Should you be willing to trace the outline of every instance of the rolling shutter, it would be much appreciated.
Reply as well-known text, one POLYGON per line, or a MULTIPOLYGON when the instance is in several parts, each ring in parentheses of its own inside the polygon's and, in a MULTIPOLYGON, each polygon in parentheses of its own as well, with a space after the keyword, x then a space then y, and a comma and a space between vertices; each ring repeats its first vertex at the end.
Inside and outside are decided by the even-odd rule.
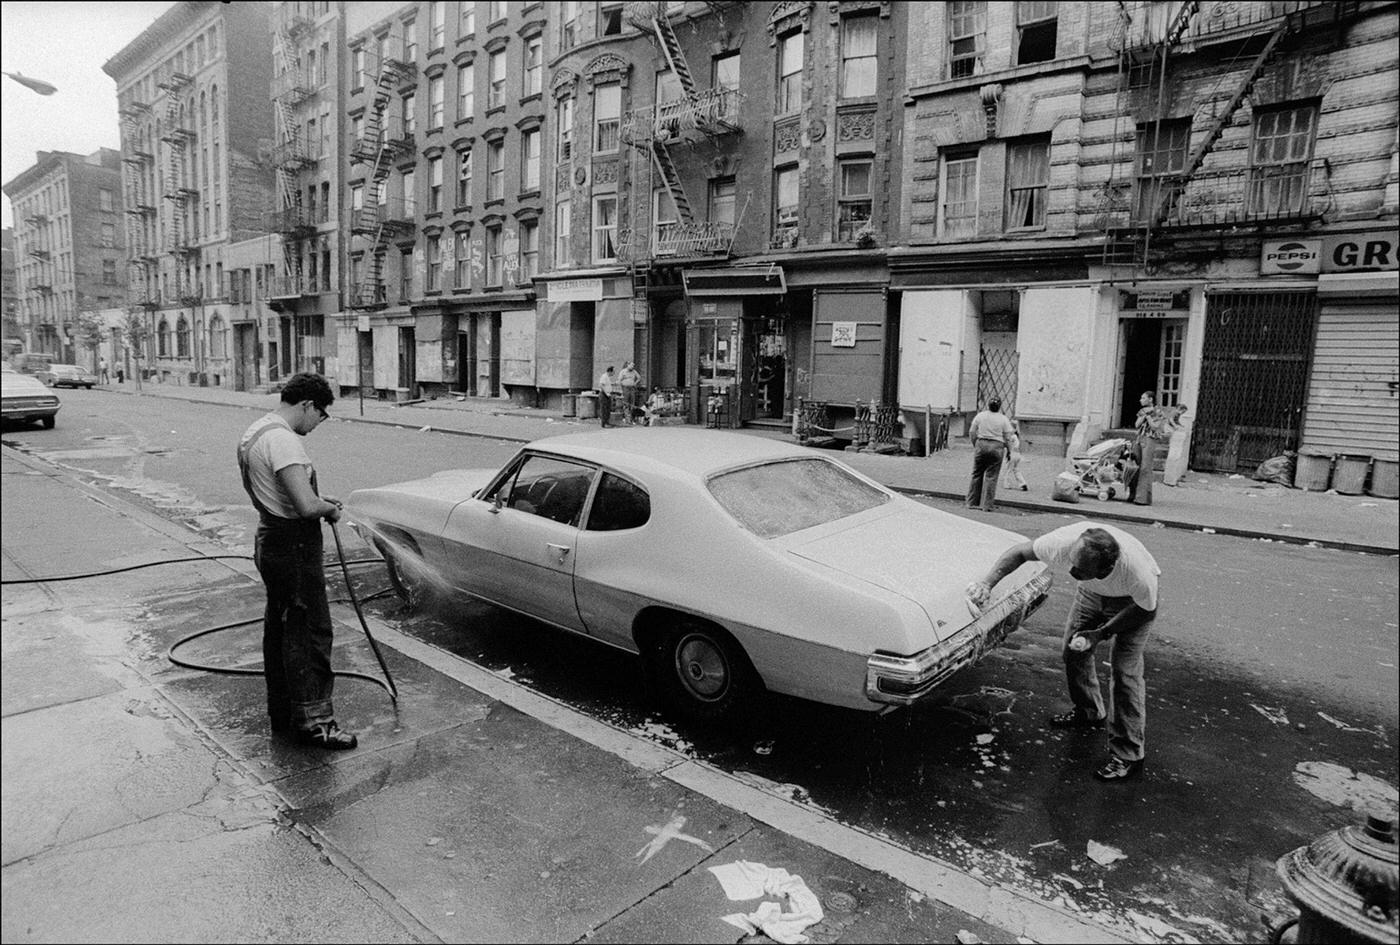
POLYGON ((1321 307, 1305 415, 1302 447, 1328 453, 1360 454, 1397 459, 1397 431, 1400 427, 1400 394, 1397 390, 1397 365, 1400 361, 1400 328, 1394 301, 1350 300, 1324 301, 1321 307))

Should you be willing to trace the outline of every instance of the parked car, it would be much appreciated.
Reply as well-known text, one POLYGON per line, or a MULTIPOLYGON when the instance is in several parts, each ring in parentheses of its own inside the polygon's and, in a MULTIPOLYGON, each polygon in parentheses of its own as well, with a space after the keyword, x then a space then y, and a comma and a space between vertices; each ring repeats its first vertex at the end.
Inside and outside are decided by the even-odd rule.
POLYGON ((525 446, 501 469, 448 470, 424 479, 355 491, 346 502, 352 527, 383 554, 396 589, 412 602, 430 581, 641 656, 646 673, 671 708, 697 720, 734 720, 751 697, 765 689, 858 710, 886 710, 918 701, 960 668, 979 662, 1046 599, 1051 577, 1041 562, 1027 563, 997 586, 994 601, 978 614, 964 593, 1020 535, 919 504, 810 449, 736 433, 671 427, 605 431, 547 438, 525 446))
POLYGON ((82 387, 90 389, 99 382, 99 378, 80 365, 53 363, 45 370, 36 372, 34 376, 50 387, 82 387))
POLYGON ((0 377, 0 415, 5 419, 26 423, 38 419, 44 428, 52 429, 55 425, 56 415, 60 407, 59 397, 33 376, 16 372, 4 372, 0 377))

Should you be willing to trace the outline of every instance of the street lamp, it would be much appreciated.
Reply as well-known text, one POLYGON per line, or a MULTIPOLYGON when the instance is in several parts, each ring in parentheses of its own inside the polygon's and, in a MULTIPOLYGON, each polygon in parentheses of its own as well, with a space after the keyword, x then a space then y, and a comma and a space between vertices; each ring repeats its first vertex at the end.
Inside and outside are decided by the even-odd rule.
POLYGON ((3 72, 13 80, 39 94, 46 96, 54 94, 57 90, 55 86, 42 80, 24 76, 17 72, 3 72))

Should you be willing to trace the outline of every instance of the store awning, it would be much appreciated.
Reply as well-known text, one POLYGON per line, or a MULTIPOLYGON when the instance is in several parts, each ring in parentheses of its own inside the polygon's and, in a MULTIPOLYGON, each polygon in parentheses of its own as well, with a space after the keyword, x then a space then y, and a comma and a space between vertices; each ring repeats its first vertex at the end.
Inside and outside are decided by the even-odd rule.
POLYGON ((773 265, 760 267, 687 270, 682 273, 686 296, 728 296, 779 295, 786 292, 785 275, 781 267, 773 265))

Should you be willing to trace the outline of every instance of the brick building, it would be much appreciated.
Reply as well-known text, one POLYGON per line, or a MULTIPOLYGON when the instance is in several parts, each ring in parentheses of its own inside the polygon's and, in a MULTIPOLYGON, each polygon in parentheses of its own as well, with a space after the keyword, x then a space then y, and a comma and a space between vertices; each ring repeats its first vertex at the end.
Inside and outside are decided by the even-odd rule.
MULTIPOLYGON (((274 128, 268 82, 272 72, 272 38, 269 27, 270 8, 264 3, 180 2, 102 66, 116 82, 122 141, 122 200, 127 216, 127 304, 146 318, 144 370, 159 381, 226 386, 235 375, 234 326, 227 300, 224 248, 262 233, 275 196, 271 157, 274 128)), ((276 340, 256 332, 254 344, 271 347, 276 340)), ((277 359, 264 356, 255 361, 272 365, 277 359)))
POLYGON ((122 224, 120 155, 115 150, 104 148, 86 156, 65 152, 37 152, 35 164, 4 185, 4 193, 10 198, 15 218, 15 255, 19 301, 18 324, 26 351, 47 354, 55 361, 70 363, 81 356, 82 344, 74 344, 78 312, 110 307, 121 302, 123 291, 119 278, 124 252, 124 236, 122 224))
POLYGON ((19 297, 14 232, 13 227, 4 227, 0 232, 0 312, 3 316, 3 329, 0 333, 4 346, 4 355, 8 357, 14 351, 22 350, 24 337, 19 318, 19 297))

